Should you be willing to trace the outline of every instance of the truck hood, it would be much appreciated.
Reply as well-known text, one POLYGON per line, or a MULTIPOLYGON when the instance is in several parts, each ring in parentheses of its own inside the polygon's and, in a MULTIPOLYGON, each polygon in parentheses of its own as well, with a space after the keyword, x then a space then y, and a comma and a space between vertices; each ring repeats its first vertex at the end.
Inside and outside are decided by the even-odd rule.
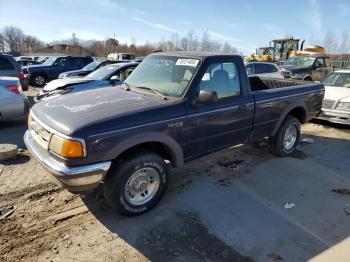
POLYGON ((294 65, 283 65, 279 68, 284 69, 293 73, 296 73, 304 71, 311 70, 311 67, 302 66, 294 65))
POLYGON ((50 82, 42 89, 47 92, 62 88, 71 85, 85 83, 90 82, 95 80, 91 79, 85 78, 81 77, 83 78, 71 78, 57 79, 50 82))
MULTIPOLYGON (((152 95, 143 95, 130 91, 125 91, 118 86, 99 89, 88 90, 83 92, 73 93, 62 96, 49 100, 40 102, 33 106, 32 111, 33 115, 37 117, 42 122, 54 129, 66 135, 72 135, 84 128, 99 123, 107 122, 116 118, 131 114, 136 111, 141 111, 155 107, 166 101, 152 95)), ((108 130, 108 125, 104 127, 108 130)))
POLYGON ((346 102, 350 102, 350 88, 344 87, 326 86, 325 87, 325 95, 324 99, 326 100, 330 100, 346 102))

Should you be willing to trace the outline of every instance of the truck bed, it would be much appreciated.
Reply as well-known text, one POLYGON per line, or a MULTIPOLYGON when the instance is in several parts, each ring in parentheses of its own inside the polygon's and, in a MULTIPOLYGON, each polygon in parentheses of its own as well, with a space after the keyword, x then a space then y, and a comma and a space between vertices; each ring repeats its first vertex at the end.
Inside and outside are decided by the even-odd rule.
POLYGON ((300 108, 300 114, 305 111, 305 114, 300 117, 304 120, 300 122, 305 122, 316 116, 321 109, 322 105, 322 100, 324 92, 324 88, 322 84, 312 82, 298 81, 282 79, 251 77, 249 79, 252 96, 254 99, 255 107, 252 139, 258 134, 268 136, 272 136, 280 124, 281 119, 284 119, 284 112, 290 112, 289 108, 296 108, 294 113, 298 114, 298 108, 300 108))
POLYGON ((286 79, 266 78, 254 76, 253 77, 249 77, 249 81, 251 90, 252 92, 256 91, 272 89, 287 87, 294 86, 299 86, 304 85, 308 82, 302 81, 298 81, 286 79))

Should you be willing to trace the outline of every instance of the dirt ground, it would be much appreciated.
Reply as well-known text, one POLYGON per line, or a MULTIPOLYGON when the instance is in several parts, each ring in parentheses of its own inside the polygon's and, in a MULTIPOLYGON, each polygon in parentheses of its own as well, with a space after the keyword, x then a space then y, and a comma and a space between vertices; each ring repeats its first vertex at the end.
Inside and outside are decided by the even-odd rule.
MULTIPOLYGON (((350 195, 335 193, 331 189, 350 188, 350 128, 317 121, 304 125, 302 129, 303 137, 313 138, 315 143, 301 143, 293 157, 278 158, 270 154, 265 144, 258 147, 251 145, 233 147, 186 164, 184 168, 171 170, 170 186, 164 198, 156 208, 141 216, 132 218, 120 216, 107 208, 100 189, 90 195, 78 195, 72 194, 51 182, 50 177, 25 148, 22 137, 26 128, 26 119, 0 124, 0 143, 15 143, 25 150, 16 158, 0 163, 0 207, 14 206, 15 210, 10 216, 0 221, 0 261, 305 261, 319 258, 350 238, 350 195), (228 169, 224 163, 231 160, 245 160, 237 169, 228 169), (295 204, 295 208, 285 209, 286 202, 295 204)), ((350 253, 344 258, 330 255, 332 261, 350 261, 350 253)), ((350 244, 346 241, 345 249, 350 251, 350 244)))

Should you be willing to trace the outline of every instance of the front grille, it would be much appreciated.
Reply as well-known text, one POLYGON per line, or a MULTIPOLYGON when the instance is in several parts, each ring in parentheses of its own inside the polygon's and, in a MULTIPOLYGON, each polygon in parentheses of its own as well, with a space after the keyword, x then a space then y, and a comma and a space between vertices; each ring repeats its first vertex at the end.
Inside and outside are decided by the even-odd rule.
POLYGON ((45 149, 48 149, 51 136, 51 133, 45 129, 34 120, 33 119, 29 125, 31 134, 34 139, 39 145, 45 149))
POLYGON ((325 109, 333 109, 333 108, 335 101, 333 100, 325 100, 324 99, 322 108, 325 109))

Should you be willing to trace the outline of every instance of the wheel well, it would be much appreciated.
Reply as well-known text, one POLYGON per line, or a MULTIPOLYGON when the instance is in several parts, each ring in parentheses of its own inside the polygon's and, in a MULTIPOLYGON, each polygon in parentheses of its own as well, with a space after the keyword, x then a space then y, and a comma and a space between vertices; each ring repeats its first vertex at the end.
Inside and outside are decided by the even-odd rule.
POLYGON ((312 81, 312 80, 311 76, 307 76, 302 80, 307 81, 312 81))
POLYGON ((37 73, 33 73, 31 76, 31 81, 33 77, 40 75, 46 78, 47 80, 47 75, 44 73, 39 72, 37 73))
POLYGON ((117 163, 118 162, 132 155, 134 155, 138 153, 139 152, 147 151, 148 152, 152 152, 157 154, 165 160, 166 160, 170 161, 174 166, 176 163, 176 157, 173 153, 169 147, 159 142, 145 142, 132 147, 128 149, 119 155, 113 162, 117 163))
POLYGON ((298 119, 301 123, 305 123, 306 121, 306 112, 304 108, 300 107, 297 107, 295 108, 288 114, 298 119))

